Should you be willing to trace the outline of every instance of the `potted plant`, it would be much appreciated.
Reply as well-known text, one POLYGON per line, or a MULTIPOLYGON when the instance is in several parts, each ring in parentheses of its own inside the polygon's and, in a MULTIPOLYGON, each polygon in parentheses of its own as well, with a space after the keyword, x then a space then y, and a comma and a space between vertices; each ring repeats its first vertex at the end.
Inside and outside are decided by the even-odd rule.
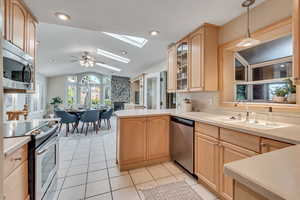
POLYGON ((55 97, 51 99, 50 104, 53 105, 54 110, 58 108, 59 105, 63 103, 63 100, 59 97, 55 97))
POLYGON ((284 103, 286 99, 286 95, 288 94, 288 89, 285 87, 280 87, 276 89, 275 89, 273 98, 273 102, 278 103, 284 103))
POLYGON ((292 80, 291 79, 287 79, 288 93, 287 99, 288 103, 293 104, 297 103, 296 102, 296 86, 294 85, 292 80))

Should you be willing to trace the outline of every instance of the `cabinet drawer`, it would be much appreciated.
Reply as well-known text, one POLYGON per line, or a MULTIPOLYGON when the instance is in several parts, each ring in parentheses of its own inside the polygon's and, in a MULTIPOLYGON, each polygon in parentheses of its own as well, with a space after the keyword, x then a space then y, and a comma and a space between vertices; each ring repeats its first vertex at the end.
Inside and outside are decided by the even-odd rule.
POLYGON ((215 126, 209 125, 204 123, 196 122, 195 125, 195 131, 198 132, 202 133, 202 134, 210 136, 215 138, 219 138, 219 128, 215 126))
POLYGON ((255 136, 244 133, 239 132, 227 129, 221 128, 220 131, 220 139, 229 143, 234 144, 238 146, 243 147, 250 150, 257 152, 260 152, 260 137, 255 136))
POLYGON ((5 178, 10 174, 19 166, 26 160, 27 160, 27 144, 21 148, 17 150, 13 153, 4 158, 4 178, 5 178))

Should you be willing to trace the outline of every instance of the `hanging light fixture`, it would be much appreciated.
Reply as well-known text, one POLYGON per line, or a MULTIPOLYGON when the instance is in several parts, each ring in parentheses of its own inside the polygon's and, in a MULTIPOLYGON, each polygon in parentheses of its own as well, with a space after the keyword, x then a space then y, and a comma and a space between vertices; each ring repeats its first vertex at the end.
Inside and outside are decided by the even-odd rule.
POLYGON ((94 67, 95 65, 95 58, 89 55, 88 56, 88 52, 84 52, 82 57, 79 61, 80 65, 84 67, 94 67))
POLYGON ((240 43, 237 44, 237 47, 248 47, 256 45, 260 43, 260 41, 255 39, 251 37, 250 26, 250 6, 254 4, 255 2, 255 0, 247 0, 242 3, 242 7, 247 8, 247 38, 243 39, 240 43))

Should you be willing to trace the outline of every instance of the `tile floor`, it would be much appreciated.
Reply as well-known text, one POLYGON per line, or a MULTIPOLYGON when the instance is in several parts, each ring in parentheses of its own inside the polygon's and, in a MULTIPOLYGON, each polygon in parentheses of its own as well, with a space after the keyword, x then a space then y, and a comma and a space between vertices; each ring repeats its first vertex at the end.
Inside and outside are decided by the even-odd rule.
POLYGON ((171 162, 162 163, 158 165, 121 172, 119 170, 115 163, 116 157, 116 137, 115 120, 112 120, 112 130, 102 130, 97 135, 91 131, 88 136, 77 134, 67 137, 60 137, 60 150, 59 154, 60 158, 57 183, 54 200, 79 200, 83 199, 92 200, 143 200, 140 189, 145 189, 159 185, 184 180, 205 200, 215 200, 217 198, 202 186, 198 184, 196 180, 191 177, 175 164, 171 162))

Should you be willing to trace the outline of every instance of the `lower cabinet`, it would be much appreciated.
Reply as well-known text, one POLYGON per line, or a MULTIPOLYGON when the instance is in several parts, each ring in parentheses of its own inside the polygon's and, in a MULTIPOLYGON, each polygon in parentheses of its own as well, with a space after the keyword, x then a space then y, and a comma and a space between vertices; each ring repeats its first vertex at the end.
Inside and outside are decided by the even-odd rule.
POLYGON ((273 140, 265 138, 262 138, 261 143, 261 153, 265 153, 277 150, 291 146, 293 145, 286 143, 273 140))
POLYGON ((151 117, 147 118, 147 148, 148 146, 147 153, 147 159, 152 160, 152 159, 156 159, 164 157, 169 156, 170 152, 169 149, 169 134, 170 120, 169 116, 165 116, 163 117, 151 117))
POLYGON ((225 164, 231 162, 244 159, 253 156, 257 155, 257 153, 235 145, 224 142, 220 142, 220 150, 219 154, 220 158, 219 164, 220 168, 219 167, 220 173, 220 185, 219 192, 222 197, 227 200, 232 200, 233 198, 233 179, 225 175, 223 170, 225 164))
POLYGON ((119 160, 118 160, 120 165, 123 164, 127 164, 139 162, 142 162, 146 160, 146 118, 128 118, 126 119, 122 119, 120 120, 119 141, 120 139, 119 146, 119 160))
POLYGON ((118 162, 121 170, 126 170, 147 165, 161 162, 169 160, 170 156, 169 145, 169 138, 170 116, 158 116, 156 117, 144 117, 122 118, 118 118, 118 129, 117 150, 118 162))
POLYGON ((28 195, 28 162, 27 160, 24 162, 7 177, 4 180, 4 196, 6 200, 27 200, 29 196, 28 195))
POLYGON ((195 139, 195 172, 199 179, 203 182, 207 184, 212 189, 217 192, 218 190, 219 181, 218 176, 219 172, 219 148, 218 144, 219 144, 218 140, 212 137, 196 132, 195 139))
POLYGON ((237 200, 268 200, 268 199, 255 192, 244 185, 240 183, 235 181, 234 186, 234 199, 237 200))

